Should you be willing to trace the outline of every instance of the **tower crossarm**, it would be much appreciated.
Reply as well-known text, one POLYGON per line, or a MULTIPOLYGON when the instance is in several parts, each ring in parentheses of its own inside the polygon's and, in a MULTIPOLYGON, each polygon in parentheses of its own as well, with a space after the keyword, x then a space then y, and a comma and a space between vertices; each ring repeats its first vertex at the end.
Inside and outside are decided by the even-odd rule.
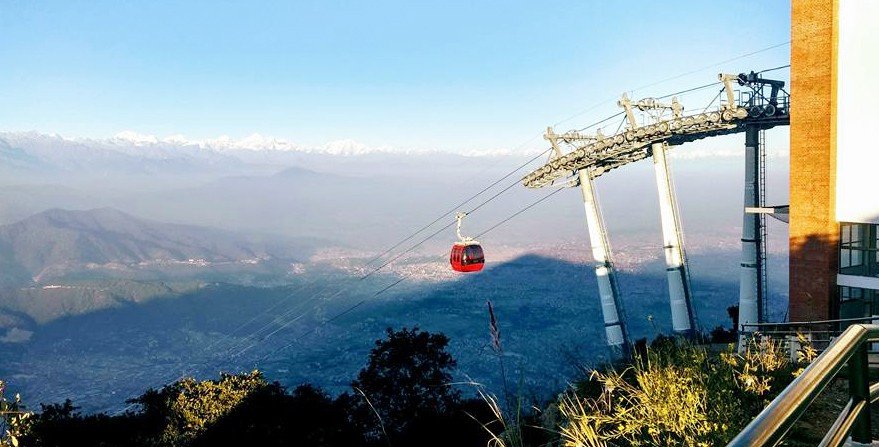
POLYGON ((557 180, 569 177, 572 172, 588 168, 594 178, 611 170, 648 157, 651 144, 664 143, 674 146, 708 137, 744 132, 747 125, 756 125, 764 129, 782 125, 789 125, 789 96, 783 92, 783 82, 763 79, 751 74, 727 75, 721 74, 720 78, 726 92, 727 102, 711 111, 706 110, 700 113, 684 114, 684 107, 673 97, 671 104, 664 104, 652 98, 633 101, 624 94, 618 103, 625 111, 629 126, 613 135, 588 134, 575 130, 556 135, 550 128, 545 136, 554 145, 555 153, 549 161, 523 177, 522 183, 529 188, 538 188, 550 185, 557 180), (635 111, 650 114, 651 119, 644 125, 638 125, 635 111), (751 89, 736 96, 733 82, 751 89), (765 85, 773 90, 766 96, 762 91, 765 85), (561 149, 562 144, 571 149, 565 154, 561 149))

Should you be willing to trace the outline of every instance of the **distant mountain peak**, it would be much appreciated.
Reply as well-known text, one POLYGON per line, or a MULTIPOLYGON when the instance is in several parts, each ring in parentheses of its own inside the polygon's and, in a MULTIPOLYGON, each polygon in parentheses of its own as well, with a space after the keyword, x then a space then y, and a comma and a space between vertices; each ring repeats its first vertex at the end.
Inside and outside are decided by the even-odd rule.
POLYGON ((122 131, 113 136, 111 140, 115 140, 121 142, 127 142, 135 145, 136 146, 155 144, 159 143, 159 139, 155 136, 142 134, 132 131, 122 131))

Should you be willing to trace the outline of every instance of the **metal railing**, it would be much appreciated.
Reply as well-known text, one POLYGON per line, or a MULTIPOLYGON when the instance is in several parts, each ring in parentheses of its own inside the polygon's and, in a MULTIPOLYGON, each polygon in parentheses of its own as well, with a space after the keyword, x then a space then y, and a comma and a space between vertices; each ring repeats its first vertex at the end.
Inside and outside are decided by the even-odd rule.
POLYGON ((853 441, 869 445, 871 441, 870 403, 879 399, 879 383, 870 386, 867 351, 869 341, 879 341, 879 324, 856 324, 851 326, 832 342, 828 348, 808 366, 802 374, 798 377, 726 446, 729 447, 762 446, 774 446, 778 444, 818 396, 846 365, 849 382, 849 400, 818 446, 842 446, 850 434, 853 441))
POLYGON ((857 317, 853 318, 826 320, 797 321, 791 322, 780 322, 750 323, 741 325, 740 330, 746 333, 758 332, 762 334, 782 333, 786 334, 810 332, 835 332, 836 336, 843 330, 836 329, 842 326, 857 323, 862 323, 869 324, 877 320, 877 317, 857 317))
MULTIPOLYGON (((876 317, 860 317, 843 319, 788 322, 758 323, 741 324, 740 333, 752 335, 759 334, 760 337, 768 337, 779 343, 783 347, 791 351, 792 355, 799 345, 791 346, 792 341, 796 341, 800 335, 806 336, 811 347, 819 353, 823 352, 835 338, 839 336, 848 326, 858 323, 868 324, 877 322, 876 317)), ((870 350, 871 354, 879 353, 875 350, 870 350)))

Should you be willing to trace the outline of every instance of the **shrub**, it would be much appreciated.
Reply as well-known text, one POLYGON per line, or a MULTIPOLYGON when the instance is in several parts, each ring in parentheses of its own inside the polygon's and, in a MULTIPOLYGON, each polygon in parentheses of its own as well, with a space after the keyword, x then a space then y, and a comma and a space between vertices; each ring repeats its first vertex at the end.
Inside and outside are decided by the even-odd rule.
POLYGON ((620 371, 613 369, 592 372, 589 387, 599 391, 586 394, 571 392, 558 403, 563 422, 560 428, 564 445, 574 447, 604 447, 608 445, 635 446, 675 446, 679 445, 708 446, 725 444, 749 422, 773 398, 793 379, 799 365, 790 362, 778 344, 768 340, 752 340, 741 354, 731 348, 717 356, 709 356, 705 349, 679 339, 638 356, 632 365, 620 371))
POLYGON ((32 420, 32 413, 26 411, 21 399, 20 395, 16 394, 13 400, 9 400, 4 396, 5 386, 5 382, 0 379, 0 447, 14 446, 18 447, 20 438, 28 433, 32 420))

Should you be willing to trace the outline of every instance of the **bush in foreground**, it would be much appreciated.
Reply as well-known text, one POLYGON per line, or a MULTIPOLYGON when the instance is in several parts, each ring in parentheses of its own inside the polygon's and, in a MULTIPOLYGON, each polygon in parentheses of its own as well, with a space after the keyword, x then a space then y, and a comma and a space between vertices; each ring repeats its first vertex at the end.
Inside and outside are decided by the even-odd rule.
POLYGON ((753 341, 741 355, 729 349, 718 356, 710 356, 703 347, 679 340, 651 350, 621 371, 611 368, 605 371, 594 371, 588 382, 580 385, 580 392, 571 392, 558 404, 562 420, 560 428, 564 445, 571 447, 641 446, 709 446, 726 444, 793 379, 800 365, 789 361, 779 345, 770 341, 753 341))

